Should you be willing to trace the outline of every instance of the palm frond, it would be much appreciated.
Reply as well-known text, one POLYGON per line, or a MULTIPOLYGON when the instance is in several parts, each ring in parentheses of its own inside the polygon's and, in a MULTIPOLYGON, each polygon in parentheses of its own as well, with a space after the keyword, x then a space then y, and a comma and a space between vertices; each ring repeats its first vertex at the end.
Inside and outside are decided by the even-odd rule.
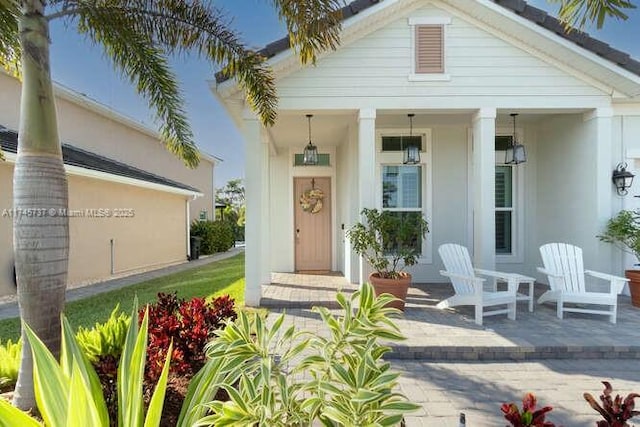
POLYGON ((18 23, 17 18, 19 9, 17 0, 0 0, 0 67, 10 74, 18 77, 20 74, 20 49, 18 33, 18 23))
POLYGON ((341 7, 345 5, 344 0, 271 0, 277 11, 280 19, 284 21, 288 30, 291 47, 298 53, 303 64, 308 62, 315 63, 318 53, 327 50, 335 50, 339 44, 342 16, 341 7))
MULTIPOLYGON (((264 58, 245 46, 232 29, 221 11, 197 0, 190 1, 178 0, 53 0, 56 12, 51 16, 63 16, 69 21, 78 21, 80 32, 88 34, 94 43, 103 44, 108 34, 114 35, 118 33, 117 39, 118 49, 123 49, 120 56, 114 60, 118 66, 122 66, 127 56, 140 52, 139 63, 146 54, 142 49, 145 42, 155 47, 153 54, 156 60, 162 55, 176 55, 191 53, 219 65, 231 77, 236 77, 238 84, 246 91, 248 103, 258 114, 265 125, 271 125, 275 122, 277 98, 272 72, 264 63, 264 58), (128 44, 134 45, 129 49, 128 44)), ((135 68, 123 71, 134 81, 145 80, 135 76, 139 72, 135 68)), ((147 87, 147 92, 140 92, 149 98, 154 107, 158 108, 149 92, 151 88, 147 87)), ((107 53, 111 56, 116 52, 111 49, 107 53)), ((165 121, 166 115, 158 114, 165 121)), ((174 139, 180 135, 172 135, 174 139)))
POLYGON ((112 60, 118 69, 135 84, 138 92, 142 94, 156 111, 158 118, 162 121, 161 130, 162 138, 169 151, 182 158, 189 167, 196 167, 199 161, 199 155, 183 107, 183 100, 176 82, 176 77, 170 70, 167 58, 163 51, 156 47, 149 35, 139 31, 130 16, 114 13, 107 8, 83 8, 79 16, 79 31, 85 34, 97 45, 102 46, 108 58, 112 60))
POLYGON ((606 19, 611 18, 622 20, 626 20, 629 16, 625 13, 625 9, 632 9, 636 7, 631 1, 627 0, 551 0, 552 2, 561 4, 559 12, 560 20, 566 24, 567 28, 574 27, 583 28, 589 23, 595 23, 598 29, 602 28, 606 19))

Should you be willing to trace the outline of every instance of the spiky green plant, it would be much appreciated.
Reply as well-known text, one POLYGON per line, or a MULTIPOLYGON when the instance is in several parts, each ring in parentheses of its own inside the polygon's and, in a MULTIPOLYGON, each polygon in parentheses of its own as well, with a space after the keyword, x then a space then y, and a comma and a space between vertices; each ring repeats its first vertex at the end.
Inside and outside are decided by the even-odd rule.
MULTIPOLYGON (((29 326, 25 325, 26 332, 33 354, 35 395, 39 412, 45 424, 50 427, 63 427, 82 426, 109 427, 108 413, 99 379, 91 364, 81 349, 66 318, 62 315, 61 319, 63 335, 60 362, 56 362, 55 358, 29 326)), ((151 427, 158 426, 160 421, 168 377, 171 345, 166 359, 163 370, 154 390, 146 415, 144 411, 143 380, 147 344, 148 316, 145 315, 139 328, 137 322, 130 322, 118 370, 118 425, 129 427, 151 427)), ((39 422, 4 399, 0 399, 0 426, 40 426, 39 422)))
POLYGON ((119 357, 122 352, 131 320, 131 317, 120 311, 118 303, 105 323, 96 323, 91 329, 80 327, 76 334, 76 338, 81 349, 90 362, 95 363, 103 356, 110 356, 119 357))
POLYGON ((22 346, 21 339, 14 343, 9 339, 4 344, 0 340, 0 392, 9 389, 13 387, 17 379, 20 360, 20 354, 22 346))
POLYGON ((396 340, 404 339, 388 315, 398 311, 385 306, 394 298, 387 294, 376 298, 371 285, 365 284, 348 299, 341 293, 336 299, 343 310, 338 317, 325 308, 315 308, 328 330, 328 338, 306 331, 297 331, 294 326, 284 327, 285 315, 280 315, 270 327, 258 316, 240 312, 237 320, 229 324, 209 346, 206 354, 211 358, 192 381, 179 420, 179 426, 212 425, 308 426, 318 421, 326 426, 349 425, 396 425, 402 420, 403 414, 419 408, 396 391, 398 374, 391 371, 389 363, 383 361, 382 356, 391 349, 379 344, 379 339, 396 340), (225 402, 212 399, 221 388, 229 394, 230 400, 225 402))

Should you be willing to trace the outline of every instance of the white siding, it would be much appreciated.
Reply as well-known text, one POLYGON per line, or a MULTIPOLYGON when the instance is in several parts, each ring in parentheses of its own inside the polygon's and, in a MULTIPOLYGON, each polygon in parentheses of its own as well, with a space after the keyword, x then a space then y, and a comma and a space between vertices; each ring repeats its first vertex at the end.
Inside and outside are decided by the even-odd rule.
POLYGON ((538 233, 536 247, 549 242, 564 242, 574 244, 583 248, 586 265, 595 270, 602 260, 597 259, 597 243, 596 236, 600 230, 598 229, 596 198, 594 194, 597 185, 595 172, 597 161, 593 138, 593 123, 583 121, 583 115, 566 115, 551 117, 540 124, 538 147, 538 156, 545 160, 538 163, 536 226, 538 233))
POLYGON ((279 150, 279 155, 270 157, 270 214, 270 230, 273 237, 270 242, 271 271, 280 272, 289 272, 294 270, 294 239, 293 230, 294 224, 292 195, 292 179, 290 175, 291 163, 288 150, 279 150))
POLYGON ((286 77, 278 82, 279 94, 284 106, 288 99, 313 98, 332 99, 343 104, 352 98, 361 102, 366 99, 375 106, 386 106, 389 99, 397 97, 431 99, 444 97, 453 109, 460 100, 451 97, 470 97, 477 104, 479 99, 491 99, 491 103, 507 104, 517 98, 520 105, 549 105, 555 96, 565 104, 568 98, 591 102, 595 99, 607 96, 604 92, 519 48, 477 27, 461 18, 433 8, 425 8, 414 12, 410 16, 448 16, 452 18, 451 24, 446 26, 445 55, 445 73, 450 76, 450 81, 409 81, 408 77, 412 72, 412 41, 411 30, 406 17, 397 20, 385 27, 354 42, 345 44, 338 50, 320 59, 315 67, 309 67, 286 77))

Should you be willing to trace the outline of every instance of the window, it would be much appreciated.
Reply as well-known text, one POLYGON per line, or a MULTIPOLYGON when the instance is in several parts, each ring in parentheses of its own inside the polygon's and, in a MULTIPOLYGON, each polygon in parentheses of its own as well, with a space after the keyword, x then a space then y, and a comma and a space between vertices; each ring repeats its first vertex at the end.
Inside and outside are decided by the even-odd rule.
POLYGON ((423 139, 421 135, 417 135, 413 136, 382 136, 382 152, 402 152, 408 146, 417 146, 422 153, 423 149, 423 139))
POLYGON ((450 80, 449 75, 445 74, 446 70, 446 57, 445 53, 446 41, 446 27, 452 20, 447 17, 414 17, 409 19, 409 23, 412 33, 412 73, 409 77, 409 81, 432 80, 450 80))
POLYGON ((523 205, 524 183, 523 166, 504 165, 505 150, 511 145, 512 135, 496 135, 495 141, 495 249, 498 262, 523 262, 523 242, 522 238, 524 231, 523 205))
MULTIPOLYGON (((391 211, 396 216, 400 217, 402 222, 414 221, 422 215, 422 165, 417 165, 403 166, 397 165, 382 165, 382 190, 383 210, 391 211)), ((417 231, 412 240, 416 251, 422 254, 422 238, 417 231)))
MULTIPOLYGON (((319 153, 318 156, 318 162, 316 166, 330 166, 330 154, 324 153, 319 153)), ((303 156, 305 156, 302 154, 295 154, 294 157, 294 166, 304 166, 303 156)))
POLYGON ((513 215, 514 211, 513 194, 513 169, 511 166, 497 165, 495 173, 495 228, 496 254, 513 254, 513 215))
MULTIPOLYGON (((377 146, 376 155, 377 172, 376 179, 377 206, 382 210, 387 211, 401 219, 403 225, 409 224, 422 217, 428 222, 430 230, 433 224, 430 215, 432 209, 431 194, 431 130, 427 128, 413 128, 412 136, 409 136, 409 127, 403 130, 393 129, 378 129, 376 133, 377 146), (421 152, 421 163, 409 165, 403 163, 403 149, 409 144, 419 147, 421 152)), ((419 255, 419 262, 425 264, 432 263, 432 239, 428 236, 424 238, 416 232, 414 236, 410 236, 413 246, 419 255)))

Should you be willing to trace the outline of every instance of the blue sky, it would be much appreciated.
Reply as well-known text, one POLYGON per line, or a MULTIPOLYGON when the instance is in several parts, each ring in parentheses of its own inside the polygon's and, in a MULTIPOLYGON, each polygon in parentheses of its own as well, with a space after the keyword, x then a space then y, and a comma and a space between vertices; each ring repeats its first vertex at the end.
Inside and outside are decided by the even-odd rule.
MULTIPOLYGON (((140 98, 130 84, 119 75, 103 57, 101 51, 79 36, 71 29, 64 28, 63 23, 54 21, 52 28, 51 62, 53 78, 59 83, 66 86, 151 127, 156 127, 145 101, 140 98)), ((174 60, 175 70, 181 85, 186 103, 185 107, 198 145, 207 152, 215 155, 225 160, 216 171, 216 186, 221 188, 228 180, 244 177, 243 142, 241 136, 224 110, 209 90, 207 80, 213 79, 214 67, 205 61, 187 57, 174 60)), ((268 0, 213 0, 214 4, 227 12, 233 27, 239 31, 246 43, 257 48, 285 35, 284 27, 279 23, 268 0)), ((640 60, 640 10, 631 10, 629 21, 608 20, 602 31, 588 30, 592 35, 640 60)), ((529 4, 554 13, 558 6, 545 0, 528 0, 529 4)))

